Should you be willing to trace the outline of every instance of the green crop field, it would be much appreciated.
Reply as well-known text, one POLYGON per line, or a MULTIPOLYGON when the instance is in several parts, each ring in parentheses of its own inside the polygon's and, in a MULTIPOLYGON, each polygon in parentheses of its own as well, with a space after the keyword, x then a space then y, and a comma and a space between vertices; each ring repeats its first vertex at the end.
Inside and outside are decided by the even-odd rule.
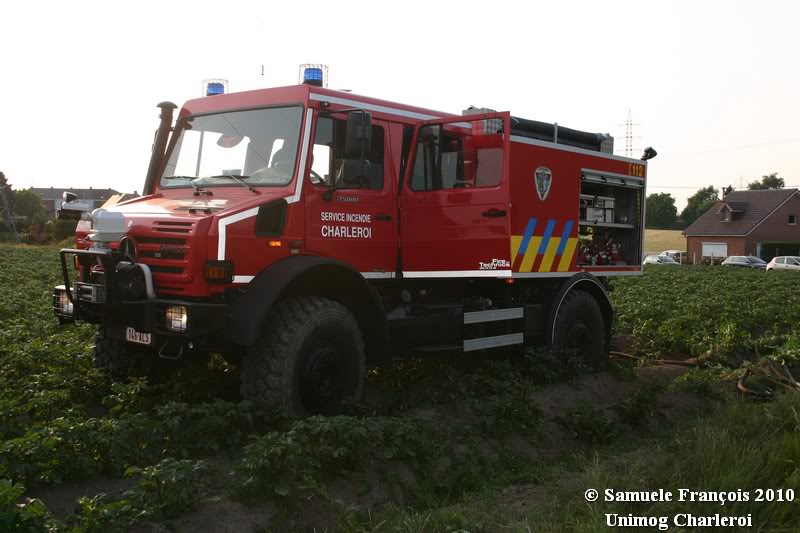
POLYGON ((800 478, 800 394, 763 381, 753 384, 774 401, 755 402, 737 393, 735 381, 744 366, 770 359, 793 367, 800 356, 800 278, 792 274, 729 270, 721 267, 648 268, 644 276, 616 279, 611 293, 617 312, 613 347, 642 357, 642 362, 698 356, 707 364, 702 370, 612 359, 602 372, 590 374, 577 357, 538 350, 483 359, 462 356, 406 361, 389 370, 370 371, 364 399, 341 416, 288 419, 269 407, 239 401, 237 368, 218 358, 147 372, 117 383, 91 365, 92 326, 60 327, 50 313, 52 286, 60 281, 56 247, 0 246, 0 531, 201 531, 335 530, 351 531, 602 531, 608 513, 662 516, 684 513, 735 516, 751 514, 754 529, 795 530, 800 520, 798 501, 661 503, 585 502, 586 489, 749 491, 757 489, 797 489, 800 478))
POLYGON ((684 251, 688 248, 686 239, 682 234, 681 230, 667 230, 645 229, 644 248, 645 252, 656 253, 666 250, 680 250, 684 251))

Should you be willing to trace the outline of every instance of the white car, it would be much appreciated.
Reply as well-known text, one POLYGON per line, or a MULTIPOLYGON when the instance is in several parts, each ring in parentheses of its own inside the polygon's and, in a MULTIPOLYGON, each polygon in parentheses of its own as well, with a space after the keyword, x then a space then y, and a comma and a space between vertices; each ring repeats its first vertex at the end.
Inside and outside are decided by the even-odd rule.
POLYGON ((800 270, 800 256, 776 256, 766 266, 767 271, 773 270, 800 270))
POLYGON ((683 263, 686 258, 687 252, 682 250, 665 250, 660 253, 659 256, 667 256, 680 263, 683 263))
POLYGON ((651 255, 644 258, 643 264, 673 265, 680 266, 680 263, 679 263, 670 257, 665 255, 651 255))

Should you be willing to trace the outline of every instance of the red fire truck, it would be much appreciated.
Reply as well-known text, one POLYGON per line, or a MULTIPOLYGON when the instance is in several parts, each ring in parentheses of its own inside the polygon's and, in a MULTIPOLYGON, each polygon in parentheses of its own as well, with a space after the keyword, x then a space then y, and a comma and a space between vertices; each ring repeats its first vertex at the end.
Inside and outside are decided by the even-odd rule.
POLYGON ((120 375, 132 353, 158 361, 221 353, 241 365, 241 390, 244 398, 273 401, 294 414, 335 412, 343 400, 360 396, 366 365, 388 365, 394 357, 447 350, 475 351, 514 345, 544 345, 580 351, 590 363, 598 363, 607 352, 614 313, 605 289, 608 276, 641 274, 646 169, 651 149, 639 160, 613 155, 613 138, 511 116, 508 112, 469 111, 453 115, 305 84, 189 100, 172 123, 174 104, 164 102, 142 197, 92 212, 88 247, 61 250, 64 285, 54 288, 54 311, 61 321, 79 320, 99 325, 94 353, 96 364, 120 375))

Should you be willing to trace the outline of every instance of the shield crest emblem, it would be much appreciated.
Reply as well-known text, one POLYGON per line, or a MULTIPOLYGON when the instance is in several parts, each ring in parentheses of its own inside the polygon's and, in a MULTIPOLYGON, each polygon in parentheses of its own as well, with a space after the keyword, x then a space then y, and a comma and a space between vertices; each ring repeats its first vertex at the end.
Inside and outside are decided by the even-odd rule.
POLYGON ((536 191, 540 199, 544 202, 551 188, 552 180, 552 174, 549 168, 545 167, 540 167, 536 169, 534 174, 535 178, 535 185, 536 191))

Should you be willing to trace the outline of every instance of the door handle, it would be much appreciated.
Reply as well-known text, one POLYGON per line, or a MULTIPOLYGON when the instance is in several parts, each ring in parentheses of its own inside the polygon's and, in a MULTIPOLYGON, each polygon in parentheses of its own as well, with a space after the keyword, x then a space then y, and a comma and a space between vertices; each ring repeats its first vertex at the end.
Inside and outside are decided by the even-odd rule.
POLYGON ((378 214, 374 217, 376 221, 391 221, 391 215, 385 214, 378 214))
POLYGON ((495 218, 500 217, 504 217, 506 216, 506 212, 507 211, 494 208, 490 209, 481 213, 483 217, 495 218))

